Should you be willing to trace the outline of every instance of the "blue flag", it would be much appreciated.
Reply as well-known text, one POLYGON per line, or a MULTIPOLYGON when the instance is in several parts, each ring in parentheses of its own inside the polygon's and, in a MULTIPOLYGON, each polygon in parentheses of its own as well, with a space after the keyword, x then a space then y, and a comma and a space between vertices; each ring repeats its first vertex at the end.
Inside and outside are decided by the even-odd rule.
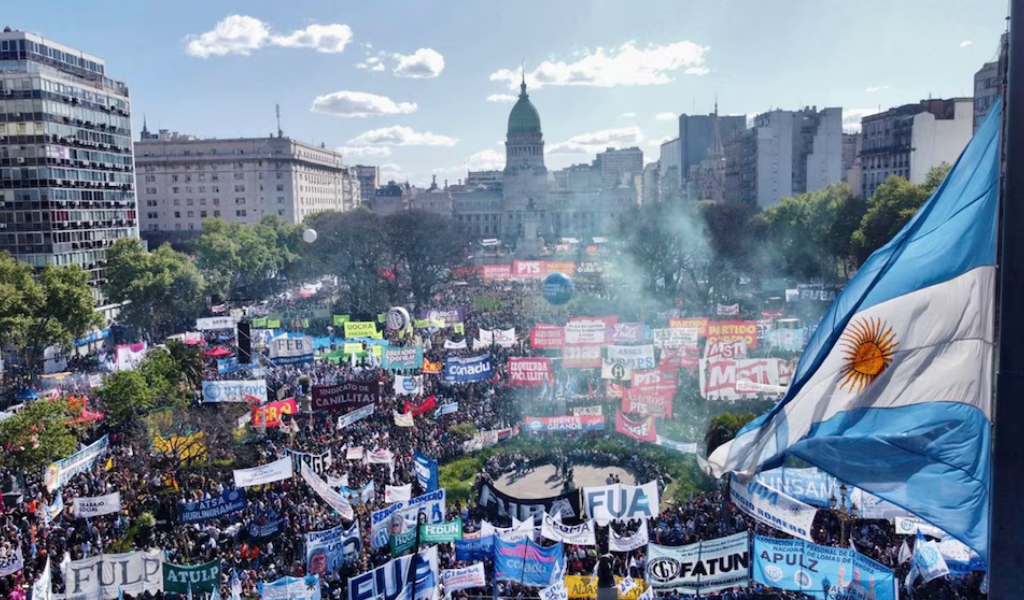
POLYGON ((439 486, 438 463, 418 451, 414 451, 414 468, 420 486, 424 489, 424 493, 428 493, 437 490, 439 486))
POLYGON ((988 559, 990 470, 989 456, 994 345, 994 304, 1001 105, 997 103, 941 186, 904 228, 866 261, 827 312, 801 358, 786 396, 771 410, 743 428, 733 441, 716 449, 708 461, 716 475, 732 471, 744 478, 780 465, 787 456, 799 457, 836 477, 906 509, 951 534, 988 559))

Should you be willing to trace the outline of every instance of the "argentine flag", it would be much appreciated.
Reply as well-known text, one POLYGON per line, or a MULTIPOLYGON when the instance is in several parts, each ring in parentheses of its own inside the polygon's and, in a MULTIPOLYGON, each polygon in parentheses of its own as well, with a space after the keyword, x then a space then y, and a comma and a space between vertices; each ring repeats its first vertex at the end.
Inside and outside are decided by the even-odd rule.
POLYGON ((746 480, 761 470, 780 466, 787 456, 798 457, 845 481, 906 509, 961 540, 988 560, 989 452, 993 385, 995 264, 1001 104, 996 104, 942 185, 905 227, 867 260, 828 311, 800 359, 789 392, 774 408, 743 428, 733 441, 716 449, 708 460, 716 477, 733 471, 746 480))

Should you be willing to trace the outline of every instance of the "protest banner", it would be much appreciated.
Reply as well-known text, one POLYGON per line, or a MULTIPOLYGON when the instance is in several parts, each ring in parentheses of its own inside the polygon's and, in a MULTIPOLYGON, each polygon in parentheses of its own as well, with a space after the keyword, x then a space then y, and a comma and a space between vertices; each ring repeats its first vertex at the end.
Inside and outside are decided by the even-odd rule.
POLYGON ((749 541, 747 531, 722 538, 703 541, 694 544, 679 546, 665 546, 653 543, 648 545, 648 563, 646 569, 646 580, 655 589, 672 589, 686 595, 705 595, 709 593, 734 587, 745 587, 749 580, 749 541))
POLYGON ((410 414, 413 417, 420 417, 436 407, 436 397, 432 395, 425 400, 419 403, 414 403, 407 400, 403 402, 403 411, 410 414))
POLYGON ((609 362, 626 365, 631 369, 653 369, 656 365, 654 355, 654 345, 648 345, 624 346, 622 345, 610 345, 607 349, 607 358, 609 362))
POLYGON ((371 321, 356 322, 352 321, 344 322, 344 334, 345 338, 379 338, 381 334, 377 332, 377 324, 371 321))
POLYGON ((390 536, 407 531, 417 526, 417 515, 421 512, 426 515, 427 523, 439 523, 444 522, 446 502, 446 490, 442 488, 433 492, 427 493, 417 497, 407 502, 398 502, 386 508, 372 513, 371 518, 371 533, 372 547, 376 549, 388 547, 390 536))
POLYGON ((121 594, 139 596, 147 592, 155 594, 163 591, 163 573, 162 568, 164 552, 161 548, 151 550, 130 552, 118 554, 105 554, 68 562, 66 568, 62 569, 65 586, 64 600, 116 600, 121 594))
POLYGON ((757 323, 755 320, 730 320, 728 321, 709 321, 707 328, 707 339, 708 343, 713 343, 719 341, 729 341, 740 339, 746 342, 748 349, 754 349, 758 348, 757 323))
POLYGON ((293 474, 292 461, 290 457, 284 457, 275 461, 252 468, 233 471, 234 483, 236 488, 242 488, 276 482, 291 478, 293 474))
POLYGON ((382 354, 382 368, 390 370, 411 370, 419 368, 423 361, 423 346, 416 345, 404 347, 388 346, 383 349, 382 354))
POLYGON ((299 473, 302 478, 324 502, 339 514, 344 519, 350 521, 354 519, 354 513, 351 505, 349 501, 328 485, 304 462, 300 462, 300 466, 299 473))
POLYGON ((579 368, 584 369, 597 368, 602 366, 602 358, 601 353, 602 345, 583 345, 569 346, 567 345, 562 347, 562 368, 579 368))
POLYGON ((211 317, 197 318, 195 329, 199 331, 206 331, 228 329, 233 329, 237 326, 238 318, 227 316, 220 316, 218 317, 211 317))
POLYGON ((504 265, 482 265, 482 278, 484 282, 495 281, 505 281, 512 278, 512 265, 502 264, 504 265))
POLYGON ((565 561, 563 544, 559 543, 549 547, 542 547, 528 539, 511 542, 504 541, 498 536, 494 542, 494 569, 496 581, 511 581, 527 587, 546 587, 552 584, 556 577, 561 577, 565 570, 565 561))
POLYGON ((562 348, 565 344, 565 330, 564 326, 548 324, 536 324, 531 330, 530 339, 531 347, 536 348, 562 348))
POLYGON ((576 525, 568 525, 563 523, 561 519, 556 519, 550 515, 544 513, 542 520, 541 536, 548 540, 566 543, 572 545, 581 545, 592 546, 596 545, 595 523, 590 519, 576 525))
POLYGON ((308 575, 304 577, 283 576, 271 582, 261 583, 259 591, 259 600, 321 600, 321 587, 318 575, 308 575))
POLYGON ((181 502, 177 504, 178 521, 183 524, 194 523, 227 515, 245 509, 248 505, 244 489, 230 489, 217 496, 210 499, 193 502, 181 502))
MULTIPOLYGON (((590 575, 568 575, 564 578, 569 600, 595 600, 598 596, 597 577, 590 575)), ((617 594, 619 600, 641 600, 641 595, 647 587, 645 580, 641 579, 634 579, 638 584, 625 594, 617 594)), ((624 578, 620 576, 614 576, 617 587, 621 583, 624 578)))
POLYGON ((269 357, 274 365, 292 365, 312 362, 314 349, 312 340, 309 336, 293 337, 289 335, 283 335, 273 339, 269 344, 269 357))
POLYGON ((569 321, 565 326, 565 343, 569 345, 600 345, 605 343, 607 325, 605 321, 600 319, 575 319, 569 321))
POLYGON ((438 585, 440 578, 437 547, 435 546, 421 552, 416 556, 409 555, 396 558, 374 569, 349 578, 347 600, 430 600, 439 596, 438 585), (410 592, 414 580, 417 593, 413 596, 410 592), (411 581, 409 575, 414 575, 411 581))
POLYGON ((423 393, 423 375, 413 376, 395 375, 393 385, 393 392, 397 395, 419 395, 423 393))
POLYGON ((284 415, 293 415, 298 413, 298 408, 294 398, 288 398, 286 399, 267 403, 262 406, 253 406, 251 424, 254 429, 267 428, 275 428, 280 426, 284 415))
POLYGON ((337 425, 338 429, 342 429, 362 419, 374 414, 375 408, 375 404, 370 404, 363 407, 356 409, 338 417, 338 421, 337 425))
POLYGON ((352 565, 358 561, 363 545, 359 530, 358 522, 354 522, 348 529, 343 524, 330 529, 305 533, 306 568, 308 573, 323 575, 340 571, 346 565, 352 565))
POLYGON ((418 451, 414 451, 413 458, 413 470, 422 489, 429 493, 439 488, 439 476, 438 463, 418 451))
POLYGON ((660 348, 675 348, 681 346, 697 346, 699 341, 698 328, 694 327, 688 328, 674 328, 654 329, 653 332, 654 345, 660 348))
POLYGON ((615 531, 613 527, 609 527, 609 551, 614 552, 630 552, 638 549, 648 544, 649 540, 649 532, 646 520, 640 519, 640 524, 635 532, 621 535, 615 531))
POLYGON ((645 387, 638 388, 624 388, 622 398, 622 412, 628 414, 651 415, 664 418, 672 418, 674 392, 666 391, 650 391, 645 387))
POLYGON ((745 340, 741 339, 710 341, 705 345, 703 359, 743 359, 747 358, 747 346, 745 340))
POLYGON ((896 600, 898 596, 896 580, 891 570, 849 548, 820 546, 800 539, 778 539, 754 535, 752 574, 755 582, 775 588, 829 598, 870 598, 876 600, 896 600))
POLYGON ((334 384, 311 385, 311 407, 314 412, 327 411, 347 411, 376 402, 380 396, 379 382, 375 380, 369 381, 346 381, 334 384))
POLYGON ((656 481, 652 481, 639 486, 634 486, 622 484, 615 484, 603 486, 586 486, 582 488, 582 496, 585 513, 591 518, 596 520, 600 523, 614 519, 625 519, 652 518, 660 514, 659 501, 659 493, 656 481))
POLYGON ((485 380, 491 377, 493 371, 491 354, 466 358, 456 357, 449 357, 445 359, 444 376, 445 381, 449 383, 465 383, 485 380))
POLYGON ((600 405, 593 405, 595 406, 572 407, 572 412, 573 416, 598 416, 603 414, 603 407, 600 405))
POLYGON ((267 401, 267 389, 265 380, 244 380, 204 381, 202 387, 203 403, 223 403, 227 402, 236 403, 263 403, 267 401))
POLYGON ((72 514, 79 518, 89 518, 121 512, 121 503, 120 492, 113 493, 95 497, 78 497, 73 500, 72 509, 72 514))
POLYGON ((551 359, 540 357, 511 357, 508 364, 509 384, 517 386, 538 386, 552 380, 551 359))
POLYGON ((297 451, 285 448, 285 454, 291 457, 293 462, 293 471, 297 472, 300 468, 300 463, 306 463, 317 475, 324 476, 332 463, 332 455, 331 450, 318 454, 309 453, 297 451))
POLYGON ((636 421, 625 416, 621 411, 617 411, 616 416, 616 431, 626 436, 639 441, 651 443, 655 441, 657 436, 656 431, 655 418, 649 415, 640 421, 636 421))
POLYGON ((812 525, 817 509, 792 498, 782 492, 768 487, 756 479, 752 479, 746 484, 741 484, 734 475, 730 483, 730 496, 738 508, 752 517, 789 535, 812 542, 812 525))
POLYGON ((546 262, 538 260, 518 260, 513 263, 512 274, 513 278, 519 280, 542 280, 546 275, 546 262))
POLYGON ((24 557, 21 545, 18 545, 14 551, 9 552, 5 555, 0 557, 0 577, 6 577, 19 572, 24 568, 24 557))
POLYGON ((605 426, 604 416, 563 416, 559 417, 524 417, 523 425, 526 430, 537 433, 560 431, 586 431, 603 430, 605 426))
POLYGON ((700 359, 699 382, 702 397, 708 400, 732 400, 755 397, 759 393, 754 388, 765 386, 779 387, 779 367, 780 359, 768 358, 764 359, 700 359), (745 387, 743 383, 754 384, 745 387))
POLYGON ((483 563, 479 562, 464 568, 448 570, 443 570, 441 578, 443 587, 446 592, 450 592, 486 586, 485 572, 483 563))
POLYGON ((485 483, 480 486, 476 505, 492 519, 516 519, 520 521, 536 522, 543 515, 559 516, 568 521, 583 518, 583 511, 579 491, 575 490, 554 497, 522 499, 511 496, 499 491, 490 484, 485 483))
POLYGON ((689 329, 693 328, 697 329, 698 337, 707 337, 709 321, 708 317, 689 317, 685 318, 671 318, 669 322, 669 328, 689 329))
POLYGON ((49 464, 43 475, 43 481, 48 492, 52 492, 63 486, 76 475, 90 470, 100 456, 106 452, 109 444, 109 436, 105 435, 98 440, 68 457, 49 464))
POLYGON ((644 342, 646 338, 646 324, 642 322, 635 322, 619 323, 606 323, 606 339, 613 344, 636 344, 644 342))
POLYGON ((220 584, 221 564, 222 559, 218 558, 203 564, 197 565, 179 565, 167 562, 162 564, 163 578, 163 591, 184 595, 188 593, 209 593, 220 584))

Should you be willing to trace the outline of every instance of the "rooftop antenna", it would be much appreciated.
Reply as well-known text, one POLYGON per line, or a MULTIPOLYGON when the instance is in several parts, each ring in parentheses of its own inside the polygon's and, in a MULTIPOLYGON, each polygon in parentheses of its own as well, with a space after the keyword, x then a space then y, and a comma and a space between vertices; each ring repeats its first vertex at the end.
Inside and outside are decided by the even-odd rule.
POLYGON ((277 134, 278 138, 283 138, 283 133, 281 128, 280 119, 280 108, 279 104, 275 104, 276 113, 277 129, 277 134))

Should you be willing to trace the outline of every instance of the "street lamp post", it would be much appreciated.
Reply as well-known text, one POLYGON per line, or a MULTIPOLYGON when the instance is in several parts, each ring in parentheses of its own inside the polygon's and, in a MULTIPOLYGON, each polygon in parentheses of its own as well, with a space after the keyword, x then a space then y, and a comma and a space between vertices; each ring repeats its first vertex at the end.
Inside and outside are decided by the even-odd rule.
POLYGON ((848 489, 845 483, 840 484, 840 499, 838 502, 833 491, 829 501, 830 507, 835 513, 840 522, 841 546, 847 546, 846 530, 847 522, 851 524, 858 516, 858 509, 855 503, 851 502, 848 509, 846 500, 848 489))

